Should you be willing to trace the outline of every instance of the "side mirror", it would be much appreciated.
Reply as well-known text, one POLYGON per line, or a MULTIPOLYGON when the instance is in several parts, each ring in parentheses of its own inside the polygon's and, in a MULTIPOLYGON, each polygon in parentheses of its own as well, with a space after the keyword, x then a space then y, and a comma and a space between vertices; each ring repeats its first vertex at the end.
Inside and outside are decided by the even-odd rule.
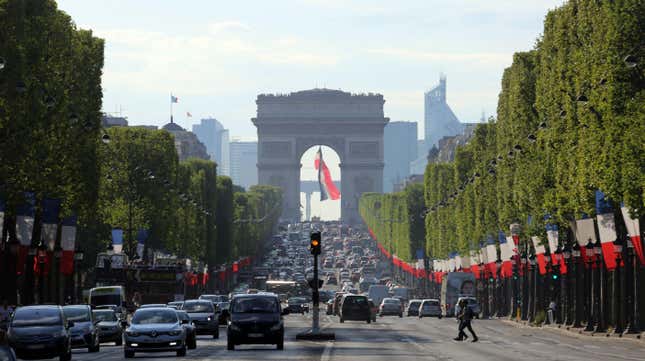
POLYGON ((121 323, 122 328, 127 328, 128 324, 129 323, 125 320, 122 320, 121 323))
POLYGON ((67 321, 67 328, 71 328, 74 327, 74 322, 72 321, 67 321))
POLYGON ((290 313, 289 309, 284 309, 281 311, 281 315, 289 315, 290 313))

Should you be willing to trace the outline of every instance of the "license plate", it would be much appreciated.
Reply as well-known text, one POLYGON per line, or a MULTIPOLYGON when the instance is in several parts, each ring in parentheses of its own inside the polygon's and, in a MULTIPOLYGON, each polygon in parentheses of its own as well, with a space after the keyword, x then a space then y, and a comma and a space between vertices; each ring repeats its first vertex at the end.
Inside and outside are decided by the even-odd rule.
POLYGON ((260 333, 250 333, 249 332, 248 337, 255 338, 259 338, 264 336, 264 334, 260 333))
POLYGON ((30 349, 41 349, 45 348, 45 345, 43 344, 35 344, 31 345, 28 345, 27 348, 30 349))

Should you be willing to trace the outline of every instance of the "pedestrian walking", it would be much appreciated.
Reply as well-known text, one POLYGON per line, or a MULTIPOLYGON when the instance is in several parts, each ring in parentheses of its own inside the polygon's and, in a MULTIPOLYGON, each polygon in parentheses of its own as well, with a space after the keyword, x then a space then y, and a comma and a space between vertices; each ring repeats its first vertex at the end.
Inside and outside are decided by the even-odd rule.
POLYGON ((464 298, 460 302, 460 311, 458 316, 459 322, 459 334, 454 340, 458 341, 462 341, 468 338, 467 334, 464 331, 464 329, 468 329, 471 334, 473 338, 472 342, 477 342, 478 338, 472 327, 471 322, 474 317, 474 314, 471 308, 467 306, 467 302, 464 298))
POLYGON ((554 320, 557 307, 555 300, 552 300, 549 304, 547 312, 548 320, 548 324, 554 324, 554 320))

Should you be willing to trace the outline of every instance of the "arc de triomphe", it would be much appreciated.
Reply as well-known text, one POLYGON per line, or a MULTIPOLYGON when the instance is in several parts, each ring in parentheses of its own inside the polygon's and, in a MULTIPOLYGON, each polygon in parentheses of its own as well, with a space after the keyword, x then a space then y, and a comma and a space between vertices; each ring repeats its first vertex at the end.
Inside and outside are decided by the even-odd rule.
POLYGON ((283 219, 299 220, 301 215, 300 204, 300 161, 304 152, 312 146, 325 145, 335 150, 340 157, 341 179, 341 220, 350 224, 357 223, 360 218, 358 214, 358 199, 363 192, 382 192, 383 182, 383 130, 389 119, 384 116, 383 108, 384 100, 381 94, 352 94, 338 90, 322 89, 314 89, 285 94, 264 94, 257 97, 257 117, 252 119, 258 133, 258 184, 280 186, 284 191, 283 210, 283 219))

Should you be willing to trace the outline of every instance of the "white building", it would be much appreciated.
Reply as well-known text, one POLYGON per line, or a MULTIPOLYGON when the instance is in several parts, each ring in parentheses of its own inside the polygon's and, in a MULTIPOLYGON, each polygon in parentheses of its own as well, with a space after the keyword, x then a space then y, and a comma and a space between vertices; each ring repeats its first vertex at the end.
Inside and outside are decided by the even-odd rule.
POLYGON ((210 158, 218 164, 218 174, 223 175, 230 175, 229 156, 229 132, 216 118, 201 119, 200 124, 193 124, 193 132, 206 147, 210 158))
POLYGON ((229 143, 230 159, 230 177, 232 178, 233 184, 241 186, 247 189, 251 186, 258 184, 257 160, 258 156, 258 150, 257 141, 250 141, 234 140, 229 143))

